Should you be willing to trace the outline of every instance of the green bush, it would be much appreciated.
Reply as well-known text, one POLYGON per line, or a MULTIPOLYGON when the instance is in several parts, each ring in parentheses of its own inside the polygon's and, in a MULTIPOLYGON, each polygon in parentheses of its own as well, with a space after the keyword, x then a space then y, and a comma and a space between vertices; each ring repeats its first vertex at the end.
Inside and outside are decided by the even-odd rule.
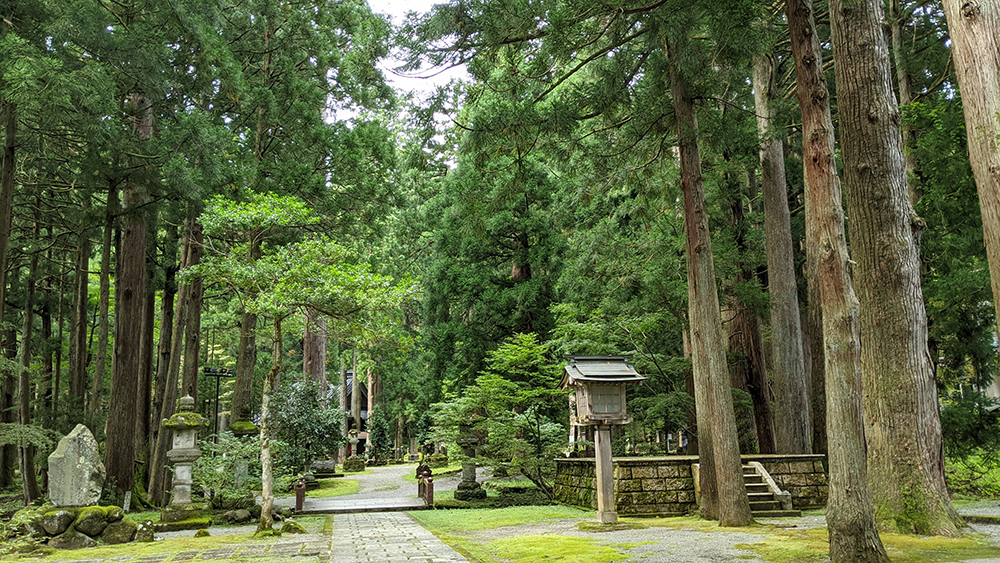
POLYGON ((432 454, 425 457, 425 462, 430 468, 435 469, 445 467, 449 465, 449 457, 445 454, 432 454))

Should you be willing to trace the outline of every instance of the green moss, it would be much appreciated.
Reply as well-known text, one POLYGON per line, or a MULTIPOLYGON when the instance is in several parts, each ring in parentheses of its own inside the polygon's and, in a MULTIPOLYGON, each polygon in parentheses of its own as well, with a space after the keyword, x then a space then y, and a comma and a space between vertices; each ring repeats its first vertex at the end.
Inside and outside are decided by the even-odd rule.
POLYGON ((621 521, 615 524, 604 524, 594 521, 586 521, 578 524, 577 527, 581 531, 590 533, 613 532, 637 529, 645 529, 649 527, 649 524, 630 521, 621 521))
POLYGON ((484 562, 501 561, 509 563, 534 563, 540 561, 555 563, 611 563, 630 559, 623 551, 633 548, 640 544, 608 544, 594 539, 545 534, 515 537, 493 541, 484 545, 469 545, 468 550, 476 558, 484 562))
POLYGON ((825 528, 815 528, 806 530, 788 531, 769 536, 764 542, 749 544, 735 544, 734 548, 753 552, 766 561, 773 563, 807 563, 829 561, 829 538, 825 528))
POLYGON ((521 526, 568 518, 593 517, 594 513, 563 506, 523 506, 497 509, 480 509, 417 511, 408 514, 430 528, 447 533, 457 533, 498 528, 508 526, 521 526))
POLYGON ((211 533, 206 529, 200 529, 195 532, 194 537, 197 538, 207 537, 211 537, 211 533))
POLYGON ((273 528, 269 528, 258 531, 251 536, 255 539, 264 539, 280 537, 282 533, 278 530, 273 528))
POLYGON ((195 412, 190 412, 183 411, 173 414, 168 421, 163 423, 163 427, 170 429, 182 427, 189 428, 203 426, 208 426, 208 422, 206 418, 199 413, 195 412))
POLYGON ((229 430, 236 434, 243 433, 252 432, 260 429, 252 422, 247 420, 237 420, 239 421, 232 422, 229 426, 229 430))
POLYGON ((887 533, 879 534, 893 563, 954 562, 975 559, 995 559, 997 555, 997 547, 984 539, 972 536, 956 538, 938 536, 926 537, 910 535, 887 533))

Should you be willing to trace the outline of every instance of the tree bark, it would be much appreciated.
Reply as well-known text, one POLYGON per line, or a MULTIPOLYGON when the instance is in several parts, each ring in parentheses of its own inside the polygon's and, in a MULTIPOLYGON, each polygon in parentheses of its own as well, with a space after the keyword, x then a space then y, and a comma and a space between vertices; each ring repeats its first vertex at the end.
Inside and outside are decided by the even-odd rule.
POLYGON ((846 3, 839 1, 830 2, 841 136, 846 184, 852 254, 860 304, 861 353, 869 478, 879 529, 904 533, 955 536, 961 520, 952 507, 945 484, 943 446, 933 365, 927 346, 927 321, 921 288, 918 239, 926 223, 914 211, 908 194, 900 130, 900 115, 893 91, 884 24, 884 4, 877 0, 846 3))
POLYGON ((86 364, 87 358, 86 341, 89 265, 91 253, 91 241, 84 231, 79 236, 79 245, 77 251, 74 281, 73 305, 70 316, 69 372, 68 376, 70 400, 81 406, 85 404, 86 386, 86 364))
MULTIPOLYGON (((338 356, 340 359, 339 382, 339 406, 341 411, 340 416, 343 427, 342 431, 345 438, 344 445, 346 443, 348 428, 345 413, 349 412, 350 406, 347 397, 347 385, 346 366, 343 360, 341 348, 338 345, 338 356)), ((346 446, 341 446, 339 453, 339 457, 341 464, 346 459, 347 455, 346 451, 346 446)))
POLYGON ((756 56, 754 60, 753 79, 755 106, 761 141, 760 153, 762 190, 764 201, 765 230, 772 337, 772 366, 771 373, 773 381, 775 452, 781 454, 812 453, 811 438, 810 403, 802 343, 802 336, 794 262, 794 247, 792 241, 783 145, 775 126, 771 103, 775 98, 774 61, 771 56, 756 56))
POLYGON ((260 435, 262 475, 262 503, 260 520, 256 532, 272 529, 273 523, 272 509, 274 500, 273 489, 273 473, 270 446, 271 433, 270 410, 271 399, 276 390, 277 376, 281 369, 282 347, 282 329, 280 317, 275 317, 273 322, 274 338, 272 344, 272 363, 265 380, 262 394, 260 435))
MULTIPOLYGON (((968 138, 969 157, 976 182, 980 202, 986 249, 997 321, 1000 322, 1000 32, 1000 0, 978 0, 974 1, 944 0, 943 4, 952 43, 952 51, 963 107, 968 138)), ((1000 385, 1000 376, 994 379, 1000 385)))
MULTIPOLYGON (((166 370, 162 377, 163 381, 163 396, 158 415, 154 407, 154 416, 158 417, 152 422, 158 429, 155 444, 151 458, 148 496, 151 502, 162 504, 166 503, 167 484, 169 477, 166 468, 166 454, 169 449, 170 433, 162 430, 161 421, 168 418, 174 414, 176 407, 182 347, 189 303, 190 284, 185 283, 180 287, 176 301, 176 313, 174 313, 169 360, 166 370)), ((181 268, 186 268, 192 240, 192 218, 188 218, 184 228, 181 268)))
POLYGON ((311 310, 307 310, 305 316, 305 331, 303 339, 303 372, 306 377, 324 384, 321 389, 325 394, 326 388, 327 324, 327 318, 321 314, 311 310))
MULTIPOLYGON (((358 370, 358 355, 356 346, 352 348, 352 379, 351 402, 351 418, 354 423, 354 427, 357 431, 361 432, 361 408, 362 400, 361 385, 358 370)), ((357 451, 352 451, 352 455, 357 455, 357 451)))
POLYGON ((103 392, 108 344, 109 326, 110 280, 112 235, 114 231, 114 222, 118 209, 118 186, 112 182, 108 194, 104 229, 102 243, 100 281, 100 295, 98 319, 99 323, 98 334, 98 349, 94 367, 94 377, 90 399, 89 407, 90 413, 97 413, 101 408, 101 397, 103 392))
MULTIPOLYGON (((32 338, 34 334, 35 285, 38 267, 38 255, 36 250, 31 254, 27 279, 25 285, 25 304, 21 339, 19 379, 19 399, 18 404, 19 420, 22 425, 31 425, 31 405, 30 368, 32 356, 32 338)), ((34 461, 35 448, 32 444, 20 447, 20 465, 22 481, 22 497, 26 505, 31 503, 42 496, 37 480, 34 461)), ((40 202, 36 197, 35 220, 33 230, 34 239, 38 240, 40 233, 40 202)))
MULTIPOLYGON (((913 102, 912 87, 912 82, 907 63, 907 54, 904 47, 903 30, 905 23, 904 18, 908 17, 908 13, 902 9, 900 0, 890 0, 889 4, 892 51, 899 96, 899 104, 901 108, 913 102)), ((914 151, 916 147, 916 134, 906 122, 901 122, 901 129, 905 160, 905 170, 909 196, 914 206, 923 194, 919 184, 918 165, 914 151)))
MULTIPOLYGON (((16 375, 13 370, 4 371, 0 391, 0 422, 7 423, 17 423, 17 407, 15 399, 18 382, 16 375)), ((11 444, 0 447, 0 484, 7 488, 14 483, 15 472, 18 468, 19 458, 18 446, 11 444)), ((14 360, 17 354, 17 344, 16 331, 12 328, 3 331, 3 348, 2 352, 7 359, 14 360)))
POLYGON ((702 485, 702 516, 717 517, 721 526, 744 526, 753 521, 744 483, 724 347, 720 310, 714 271, 713 256, 705 206, 698 141, 698 125, 687 86, 678 68, 674 46, 667 44, 666 51, 669 63, 672 95, 677 123, 677 135, 680 154, 688 276, 689 313, 700 445, 700 469, 702 485), (716 490, 711 492, 711 483, 714 479, 716 490))
MULTIPOLYGON (((785 5, 796 69, 797 83, 796 91, 803 117, 803 160, 805 165, 807 250, 815 259, 815 285, 820 299, 812 307, 821 302, 824 369, 826 389, 829 473, 829 498, 827 506, 827 520, 830 538, 830 556, 833 563, 889 561, 876 529, 867 481, 864 434, 860 401, 860 356, 858 334, 858 305, 850 277, 840 187, 834 156, 834 133, 829 103, 829 96, 822 70, 822 59, 810 0, 787 0, 785 5)), ((812 349, 813 356, 819 355, 820 349, 812 349)))
MULTIPOLYGON (((240 327, 240 339, 233 393, 231 412, 234 421, 250 421, 250 404, 252 392, 252 386, 257 359, 256 336, 257 315, 243 311, 240 327)), ((250 241, 250 261, 256 261, 261 257, 262 253, 260 233, 252 233, 250 241)))
MULTIPOLYGON (((203 283, 201 277, 191 278, 189 291, 190 303, 187 311, 184 352, 182 394, 190 395, 197 402, 198 373, 199 365, 201 314, 203 302, 203 283)), ((191 241, 188 256, 189 266, 194 267, 198 266, 204 253, 202 225, 194 219, 191 224, 191 241)))
POLYGON ((177 263, 177 250, 179 239, 178 228, 169 224, 166 228, 166 235, 163 255, 164 269, 164 288, 161 300, 160 327, 169 327, 168 331, 160 329, 160 339, 158 344, 155 383, 152 396, 151 411, 149 417, 148 441, 151 446, 155 445, 157 436, 160 431, 160 416, 166 392, 171 350, 174 321, 175 296, 177 292, 176 279, 176 272, 186 259, 187 247, 182 250, 181 262, 177 263))
MULTIPOLYGON (((0 165, 0 322, 4 321, 4 317, 7 289, 7 252, 10 233, 13 197, 15 186, 14 178, 16 170, 16 140, 17 122, 16 105, 0 97, 0 107, 2 111, 5 138, 2 161, 0 165)), ((2 374, 2 389, 0 389, 0 423, 15 423, 15 410, 14 399, 17 380, 13 372, 9 371, 2 374)), ((13 445, 0 446, 0 489, 6 488, 12 484, 17 463, 17 447, 13 445)))
POLYGON ((138 383, 142 370, 141 357, 141 339, 146 298, 146 261, 148 216, 142 207, 146 200, 145 187, 131 183, 124 192, 124 206, 126 213, 123 223, 123 236, 117 269, 116 290, 116 314, 114 352, 115 359, 112 366, 112 379, 109 400, 105 460, 107 475, 106 488, 117 501, 133 489, 135 472, 134 467, 135 454, 138 383))

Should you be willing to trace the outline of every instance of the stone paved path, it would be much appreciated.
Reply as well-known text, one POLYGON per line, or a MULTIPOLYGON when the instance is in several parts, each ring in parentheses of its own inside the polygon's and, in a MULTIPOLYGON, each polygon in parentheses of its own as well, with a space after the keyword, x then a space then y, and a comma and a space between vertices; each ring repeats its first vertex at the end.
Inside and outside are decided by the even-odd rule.
POLYGON ((330 563, 393 563, 403 561, 426 563, 459 563, 467 560, 405 514, 395 513, 368 513, 335 515, 334 532, 330 548, 330 563))
POLYGON ((295 563, 391 563, 404 561, 422 563, 464 563, 468 561, 405 514, 399 512, 345 514, 333 516, 332 533, 328 532, 298 536, 285 536, 273 543, 247 539, 237 544, 234 536, 218 536, 218 544, 206 549, 143 555, 122 555, 104 559, 74 559, 60 560, 52 563, 169 563, 229 560, 245 560, 266 557, 277 558, 295 563))

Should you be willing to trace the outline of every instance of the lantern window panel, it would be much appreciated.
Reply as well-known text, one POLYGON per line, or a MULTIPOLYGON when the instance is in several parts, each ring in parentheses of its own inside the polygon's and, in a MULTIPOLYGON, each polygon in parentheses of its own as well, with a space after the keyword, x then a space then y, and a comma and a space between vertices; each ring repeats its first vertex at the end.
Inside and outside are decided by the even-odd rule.
POLYGON ((594 385, 591 390, 593 411, 594 414, 613 414, 621 412, 621 394, 619 386, 613 385, 594 385))

